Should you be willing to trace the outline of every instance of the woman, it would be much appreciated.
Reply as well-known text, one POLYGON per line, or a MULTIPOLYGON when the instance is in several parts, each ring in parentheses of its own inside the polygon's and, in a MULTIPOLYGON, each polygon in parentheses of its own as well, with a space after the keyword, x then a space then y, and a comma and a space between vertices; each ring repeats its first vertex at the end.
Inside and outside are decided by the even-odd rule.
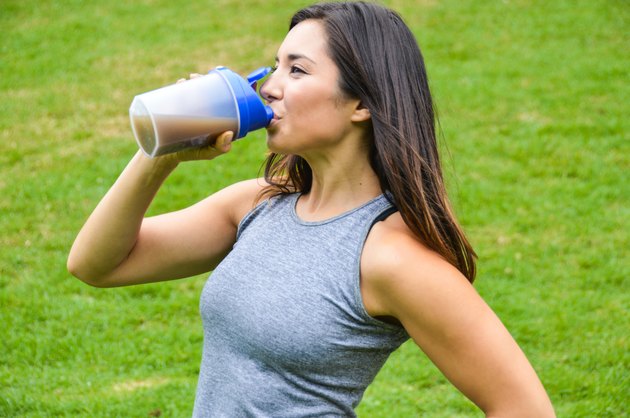
POLYGON ((314 5, 298 12, 292 19, 289 32, 278 51, 275 70, 260 90, 276 115, 268 128, 269 155, 264 180, 252 180, 233 185, 182 211, 143 218, 162 182, 182 161, 214 158, 229 151, 232 132, 221 135, 212 147, 149 159, 138 152, 92 214, 74 242, 67 265, 74 275, 93 286, 110 287, 182 278, 214 270, 203 291, 200 305, 204 326, 204 350, 194 411, 194 416, 351 416, 364 391, 391 352, 411 337, 457 388, 489 416, 548 417, 555 414, 537 375, 504 326, 473 289, 475 255, 453 215, 446 196, 437 151, 432 103, 423 61, 413 35, 397 14, 377 5, 359 2, 314 5))

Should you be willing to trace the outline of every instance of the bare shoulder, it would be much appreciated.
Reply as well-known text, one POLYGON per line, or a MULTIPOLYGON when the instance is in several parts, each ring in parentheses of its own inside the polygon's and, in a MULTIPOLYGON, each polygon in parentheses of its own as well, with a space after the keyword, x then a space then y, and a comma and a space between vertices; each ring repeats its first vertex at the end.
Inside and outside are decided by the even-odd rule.
POLYGON ((246 214, 256 206, 260 199, 260 194, 268 184, 263 178, 256 178, 254 179, 246 180, 235 183, 213 194, 199 203, 201 208, 208 207, 216 207, 217 204, 222 208, 222 212, 226 214, 234 225, 237 225, 246 214))
POLYGON ((374 225, 366 241, 362 261, 362 272, 369 276, 382 277, 398 277, 409 268, 413 268, 415 277, 430 277, 436 274, 442 275, 455 273, 460 274, 458 270, 436 252, 427 247, 409 228, 404 222, 401 216, 398 212, 390 216, 384 221, 374 225))
POLYGON ((375 224, 367 238, 361 260, 361 270, 362 290, 368 312, 380 315, 398 316, 391 310, 401 302, 400 298, 405 298, 411 295, 415 297, 429 297, 436 292, 441 293, 450 287, 458 287, 473 288, 461 272, 436 252, 429 248, 416 237, 403 220, 399 213, 395 213, 384 221, 375 224))

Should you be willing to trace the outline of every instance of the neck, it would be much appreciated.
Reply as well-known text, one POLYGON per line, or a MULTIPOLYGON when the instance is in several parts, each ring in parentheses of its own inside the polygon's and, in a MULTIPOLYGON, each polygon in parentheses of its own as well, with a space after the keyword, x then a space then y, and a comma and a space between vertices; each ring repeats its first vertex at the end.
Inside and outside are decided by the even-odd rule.
MULTIPOLYGON (((304 218, 311 220, 321 220, 337 215, 357 207, 381 194, 380 184, 377 176, 370 165, 367 146, 338 148, 331 152, 322 152, 315 155, 308 155, 304 157, 311 167, 313 175, 312 187, 308 194, 301 197, 298 206, 298 212, 304 218)), ((368 141, 359 141, 356 142, 364 144, 368 141)))

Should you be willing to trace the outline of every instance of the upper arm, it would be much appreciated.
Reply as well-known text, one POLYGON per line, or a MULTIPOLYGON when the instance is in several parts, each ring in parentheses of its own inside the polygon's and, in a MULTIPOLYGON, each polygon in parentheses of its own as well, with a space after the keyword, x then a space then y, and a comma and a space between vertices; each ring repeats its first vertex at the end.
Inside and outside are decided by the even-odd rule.
POLYGON ((362 260, 362 291, 371 305, 373 314, 396 317, 417 344, 452 383, 486 413, 510 416, 553 416, 553 409, 539 379, 523 353, 502 323, 462 274, 458 270, 435 253, 427 249, 408 233, 377 224, 368 239, 362 260))
POLYGON ((129 255, 103 282, 103 287, 114 282, 116 286, 152 282, 188 277, 212 270, 231 249, 235 241, 238 224, 248 211, 254 207, 257 196, 263 185, 261 180, 251 180, 237 183, 217 192, 197 203, 182 210, 145 218, 142 223, 136 243, 129 255))

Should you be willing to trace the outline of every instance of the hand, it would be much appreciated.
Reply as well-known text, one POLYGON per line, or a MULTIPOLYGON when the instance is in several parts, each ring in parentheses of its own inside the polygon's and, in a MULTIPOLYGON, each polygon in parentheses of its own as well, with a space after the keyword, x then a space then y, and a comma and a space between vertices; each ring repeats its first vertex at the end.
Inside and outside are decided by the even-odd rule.
MULTIPOLYGON (((189 79, 194 79, 195 78, 202 76, 202 74, 196 73, 190 73, 189 75, 189 79)), ((177 84, 187 81, 188 79, 184 78, 180 78, 182 79, 178 79, 176 83, 177 84)))
POLYGON ((231 150, 231 144, 234 137, 234 133, 230 131, 227 131, 220 134, 210 145, 200 148, 193 148, 180 151, 170 155, 174 158, 176 158, 178 162, 198 160, 211 160, 231 150))
MULTIPOLYGON (((210 145, 204 147, 187 149, 174 153, 164 155, 153 158, 149 158, 145 157, 147 161, 151 161, 154 168, 164 169, 170 171, 176 168, 180 162, 202 160, 211 160, 221 155, 230 151, 234 133, 230 131, 222 132, 210 145)), ((138 154, 142 157, 143 155, 139 150, 138 154)))

